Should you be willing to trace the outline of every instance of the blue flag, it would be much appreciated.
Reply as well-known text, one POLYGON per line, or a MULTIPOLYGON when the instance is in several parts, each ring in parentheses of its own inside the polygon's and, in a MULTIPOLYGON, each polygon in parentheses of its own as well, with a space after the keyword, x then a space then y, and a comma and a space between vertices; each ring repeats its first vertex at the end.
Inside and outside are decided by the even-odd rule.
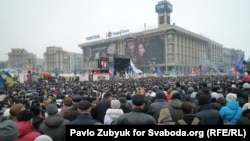
POLYGON ((236 69, 237 68, 240 75, 241 76, 245 75, 244 74, 243 68, 244 56, 242 56, 239 61, 236 65, 236 69))
POLYGON ((159 66, 157 66, 157 74, 158 76, 162 76, 163 74, 163 72, 161 70, 159 66))
POLYGON ((170 76, 173 77, 177 77, 177 76, 174 71, 175 70, 170 70, 169 73, 170 76))
POLYGON ((4 88, 4 80, 2 76, 0 74, 0 88, 4 88))

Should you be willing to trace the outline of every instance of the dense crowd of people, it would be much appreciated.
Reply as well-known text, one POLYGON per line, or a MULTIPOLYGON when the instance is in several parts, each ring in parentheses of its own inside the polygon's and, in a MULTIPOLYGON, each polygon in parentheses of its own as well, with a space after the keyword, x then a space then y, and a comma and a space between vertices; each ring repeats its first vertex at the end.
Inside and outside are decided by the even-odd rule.
POLYGON ((16 83, 14 86, 1 89, 0 94, 0 140, 5 141, 24 141, 33 140, 38 141, 43 139, 57 141, 61 141, 65 140, 65 131, 66 125, 223 125, 227 124, 232 125, 250 125, 250 80, 248 74, 243 78, 238 79, 236 76, 201 76, 161 77, 152 77, 99 81, 84 81, 80 82, 71 80, 67 81, 62 77, 56 77, 48 79, 40 79, 36 82, 29 81, 24 83, 16 83))

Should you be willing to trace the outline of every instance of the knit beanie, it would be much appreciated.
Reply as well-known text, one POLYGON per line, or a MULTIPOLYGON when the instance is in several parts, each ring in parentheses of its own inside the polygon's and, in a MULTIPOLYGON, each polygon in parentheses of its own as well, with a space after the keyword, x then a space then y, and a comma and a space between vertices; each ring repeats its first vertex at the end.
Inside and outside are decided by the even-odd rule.
POLYGON ((58 109, 56 105, 54 104, 48 104, 50 105, 46 106, 46 111, 48 115, 53 115, 58 113, 58 109))
POLYGON ((188 87, 188 92, 190 93, 194 92, 194 88, 192 87, 188 87))
POLYGON ((236 101, 237 97, 237 95, 232 93, 228 93, 226 96, 226 100, 227 102, 236 101))
POLYGON ((44 134, 39 136, 33 141, 53 141, 51 137, 47 135, 44 134))
POLYGON ((120 107, 120 101, 118 100, 111 100, 111 107, 114 109, 119 109, 120 107))
POLYGON ((3 141, 13 141, 17 139, 19 135, 18 127, 15 121, 10 120, 6 120, 0 123, 0 140, 3 141))
POLYGON ((248 83, 244 83, 243 85, 243 89, 249 89, 250 88, 250 84, 248 83))

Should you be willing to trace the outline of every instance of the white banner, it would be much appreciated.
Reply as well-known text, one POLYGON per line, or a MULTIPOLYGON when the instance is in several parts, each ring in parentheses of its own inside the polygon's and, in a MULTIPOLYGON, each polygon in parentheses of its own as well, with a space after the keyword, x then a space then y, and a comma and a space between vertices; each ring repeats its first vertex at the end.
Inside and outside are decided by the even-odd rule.
POLYGON ((137 74, 142 73, 142 71, 136 67, 135 66, 131 59, 130 60, 130 66, 131 66, 133 71, 137 74))

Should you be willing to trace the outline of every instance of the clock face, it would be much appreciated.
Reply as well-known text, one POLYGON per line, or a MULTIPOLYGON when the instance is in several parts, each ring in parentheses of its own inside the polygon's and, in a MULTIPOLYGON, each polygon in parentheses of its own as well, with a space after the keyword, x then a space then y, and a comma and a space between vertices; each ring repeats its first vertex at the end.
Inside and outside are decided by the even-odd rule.
POLYGON ((116 54, 116 44, 112 43, 112 45, 111 43, 107 49, 107 53, 110 54, 116 54))

